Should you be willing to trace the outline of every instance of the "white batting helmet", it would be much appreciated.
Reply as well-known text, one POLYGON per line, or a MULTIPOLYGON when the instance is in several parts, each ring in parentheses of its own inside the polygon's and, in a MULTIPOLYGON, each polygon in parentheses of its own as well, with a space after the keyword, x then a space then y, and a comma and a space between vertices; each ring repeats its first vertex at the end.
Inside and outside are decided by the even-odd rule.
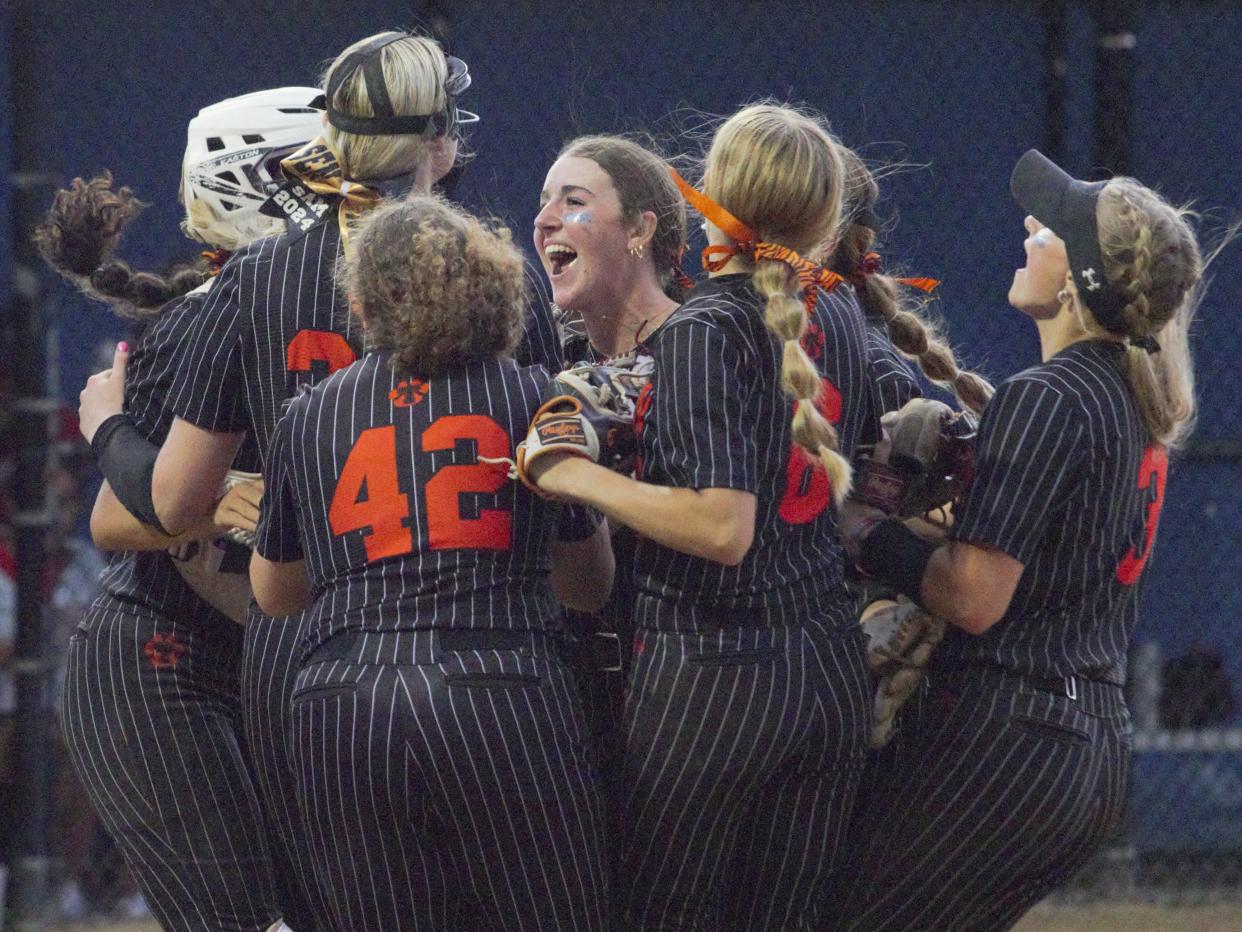
POLYGON ((182 172, 182 194, 188 217, 183 227, 188 235, 212 246, 232 249, 258 238, 283 232, 284 220, 259 214, 258 209, 282 181, 279 161, 320 134, 322 127, 323 91, 309 87, 286 87, 249 93, 205 107, 190 122, 182 172))

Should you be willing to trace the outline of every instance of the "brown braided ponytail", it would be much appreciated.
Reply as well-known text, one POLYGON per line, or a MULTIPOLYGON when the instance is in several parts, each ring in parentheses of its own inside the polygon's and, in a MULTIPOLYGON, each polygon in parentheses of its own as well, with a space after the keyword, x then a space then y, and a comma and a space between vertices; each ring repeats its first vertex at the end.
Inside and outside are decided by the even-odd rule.
POLYGON ((935 325, 919 314, 918 305, 903 298, 903 286, 892 276, 864 270, 864 259, 874 246, 876 238, 874 210, 879 198, 879 187, 874 175, 855 151, 842 146, 841 153, 845 168, 847 220, 839 240, 825 265, 852 283, 864 314, 884 320, 893 345, 904 354, 914 359, 927 378, 951 391, 963 406, 979 415, 993 393, 993 386, 978 374, 960 369, 952 350, 935 325))
MULTIPOLYGON (((818 117, 785 106, 763 103, 743 108, 720 127, 707 154, 703 192, 755 231, 761 239, 805 252, 834 236, 839 218, 844 182, 840 145, 818 117)), ((852 469, 840 452, 836 430, 815 405, 823 389, 819 373, 800 343, 807 323, 801 288, 793 271, 784 263, 761 259, 751 273, 755 290, 766 299, 764 324, 782 343, 781 388, 795 403, 792 425, 793 440, 824 467, 830 479, 835 501, 840 506, 849 490, 852 469)))
POLYGON ((185 267, 166 277, 154 273, 134 271, 127 263, 112 256, 127 226, 147 205, 137 199, 129 187, 113 188, 112 174, 106 170, 88 181, 75 177, 68 188, 57 191, 51 208, 34 233, 35 243, 48 265, 79 287, 87 295, 107 303, 122 317, 149 317, 168 302, 198 287, 206 281, 210 273, 203 267, 185 267))

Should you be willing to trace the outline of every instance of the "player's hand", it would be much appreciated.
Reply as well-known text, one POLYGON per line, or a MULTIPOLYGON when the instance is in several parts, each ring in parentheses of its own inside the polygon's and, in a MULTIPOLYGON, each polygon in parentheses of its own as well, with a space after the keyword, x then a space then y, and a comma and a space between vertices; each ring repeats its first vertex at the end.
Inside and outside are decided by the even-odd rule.
POLYGON ((120 342, 116 347, 112 368, 90 376, 79 397, 79 429, 88 445, 101 424, 111 416, 122 413, 123 409, 126 368, 129 354, 128 343, 120 342))
POLYGON ((260 505, 264 489, 262 477, 253 480, 238 482, 230 487, 216 505, 213 520, 218 530, 222 533, 239 530, 251 536, 256 530, 260 514, 260 505))

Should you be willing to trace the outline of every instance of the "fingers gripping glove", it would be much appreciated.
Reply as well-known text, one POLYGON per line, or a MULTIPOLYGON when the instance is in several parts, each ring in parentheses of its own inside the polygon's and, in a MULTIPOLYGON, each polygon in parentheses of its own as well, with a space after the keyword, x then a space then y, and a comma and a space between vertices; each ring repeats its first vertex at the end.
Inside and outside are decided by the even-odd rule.
MULTIPOLYGON (((168 550, 175 568, 192 591, 202 599, 235 622, 244 624, 251 595, 248 572, 250 553, 245 548, 253 547, 253 534, 234 528, 225 533, 183 543, 168 550)), ((223 497, 235 484, 260 478, 260 474, 229 470, 216 498, 223 497)))
POLYGON ((885 414, 880 421, 892 446, 886 464, 870 458, 862 460, 856 479, 854 498, 898 516, 922 515, 954 500, 968 485, 971 477, 976 423, 970 415, 955 412, 947 405, 931 399, 915 398, 898 411, 885 414))
POLYGON ((880 678, 875 698, 870 743, 873 748, 883 747, 892 736, 896 715, 921 682, 927 664, 945 632, 944 622, 933 617, 913 603, 903 598, 865 614, 862 625, 867 641, 867 664, 880 678))
POLYGON ((545 400, 534 415, 526 439, 518 446, 516 458, 517 477, 530 489, 539 491, 530 474, 530 466, 545 454, 557 453, 581 456, 612 469, 625 471, 636 447, 633 427, 636 392, 631 393, 629 382, 633 377, 631 373, 597 366, 585 365, 561 373, 544 390, 545 400))
MULTIPOLYGON (((224 497, 232 488, 241 483, 262 479, 261 473, 253 473, 236 470, 229 470, 221 485, 217 497, 217 501, 224 497)), ((254 549, 255 540, 253 532, 234 527, 225 532, 224 536, 236 543, 254 549)))

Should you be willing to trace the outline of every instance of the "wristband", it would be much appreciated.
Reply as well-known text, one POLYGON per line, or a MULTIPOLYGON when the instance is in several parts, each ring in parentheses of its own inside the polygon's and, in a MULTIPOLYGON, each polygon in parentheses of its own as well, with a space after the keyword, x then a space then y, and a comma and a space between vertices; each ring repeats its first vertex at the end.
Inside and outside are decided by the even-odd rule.
POLYGON ((109 417, 97 429, 91 441, 91 450, 96 462, 117 498, 135 518, 163 534, 168 535, 158 518, 153 504, 151 487, 155 464, 160 448, 145 438, 126 414, 117 414, 109 417))
POLYGON ((866 574, 890 585, 916 603, 922 605, 921 586, 928 561, 941 544, 921 538, 897 519, 886 519, 877 524, 860 544, 858 565, 866 574))

